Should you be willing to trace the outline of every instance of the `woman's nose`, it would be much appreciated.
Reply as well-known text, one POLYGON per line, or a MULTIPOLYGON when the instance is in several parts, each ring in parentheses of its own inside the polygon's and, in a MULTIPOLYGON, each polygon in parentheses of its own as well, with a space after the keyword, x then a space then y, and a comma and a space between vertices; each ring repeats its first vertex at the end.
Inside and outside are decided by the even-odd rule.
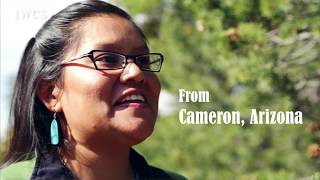
POLYGON ((121 74, 120 79, 120 81, 124 83, 130 81, 134 81, 140 83, 144 81, 145 77, 144 76, 144 72, 133 62, 129 62, 131 63, 128 63, 121 74))

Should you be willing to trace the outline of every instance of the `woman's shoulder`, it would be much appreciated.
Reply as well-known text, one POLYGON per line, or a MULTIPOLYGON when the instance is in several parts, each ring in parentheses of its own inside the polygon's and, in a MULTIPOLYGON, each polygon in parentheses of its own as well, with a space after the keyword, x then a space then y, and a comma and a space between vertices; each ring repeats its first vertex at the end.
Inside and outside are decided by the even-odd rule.
POLYGON ((178 180, 187 180, 187 178, 179 174, 172 172, 166 170, 166 174, 167 173, 173 178, 171 179, 178 180))
POLYGON ((159 168, 151 165, 148 165, 148 168, 144 168, 145 174, 143 175, 149 174, 141 179, 158 179, 175 180, 187 180, 187 178, 181 175, 171 171, 164 169, 159 168))
POLYGON ((173 172, 163 169, 150 165, 147 162, 142 155, 141 155, 133 149, 131 149, 130 156, 131 162, 133 166, 134 169, 140 178, 141 179, 157 179, 176 180, 185 180, 188 178, 183 177, 183 176, 173 172))
POLYGON ((171 171, 163 169, 160 169, 152 166, 150 167, 158 170, 159 170, 163 172, 170 177, 171 180, 187 180, 187 178, 181 175, 171 171))
POLYGON ((32 158, 34 159, 23 161, 22 161, 12 164, 7 167, 0 170, 0 179, 3 180, 22 179, 30 179, 35 163, 35 158, 32 158))

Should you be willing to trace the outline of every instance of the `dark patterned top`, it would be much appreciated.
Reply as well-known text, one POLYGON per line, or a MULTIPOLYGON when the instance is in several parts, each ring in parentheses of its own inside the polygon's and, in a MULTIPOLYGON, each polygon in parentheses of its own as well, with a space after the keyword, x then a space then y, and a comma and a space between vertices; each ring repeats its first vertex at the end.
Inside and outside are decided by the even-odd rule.
MULTIPOLYGON (((36 161, 31 178, 31 180, 71 180, 76 178, 75 174, 70 171, 61 161, 56 153, 43 152, 38 154, 36 161)), ((134 180, 156 179, 181 180, 186 178, 177 174, 160 169, 149 165, 145 159, 139 154, 135 150, 131 149, 129 157, 130 157, 130 162, 134 171, 135 175, 134 176, 134 180)))

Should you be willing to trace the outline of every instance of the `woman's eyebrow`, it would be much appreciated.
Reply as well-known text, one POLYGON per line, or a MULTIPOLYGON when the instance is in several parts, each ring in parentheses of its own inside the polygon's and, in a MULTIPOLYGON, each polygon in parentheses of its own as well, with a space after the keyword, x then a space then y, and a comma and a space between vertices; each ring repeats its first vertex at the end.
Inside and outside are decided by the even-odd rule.
MULTIPOLYGON (((100 43, 102 44, 97 44, 94 46, 95 50, 104 50, 117 51, 115 52, 120 51, 122 51, 126 48, 122 46, 124 45, 122 45, 115 43, 100 43)), ((129 48, 130 51, 135 52, 144 51, 142 52, 148 51, 149 51, 149 50, 148 46, 144 43, 142 44, 140 44, 131 48, 129 48)))
POLYGON ((119 49, 117 46, 117 44, 113 43, 100 43, 102 44, 98 44, 94 45, 94 49, 97 50, 107 50, 112 49, 110 50, 119 49))

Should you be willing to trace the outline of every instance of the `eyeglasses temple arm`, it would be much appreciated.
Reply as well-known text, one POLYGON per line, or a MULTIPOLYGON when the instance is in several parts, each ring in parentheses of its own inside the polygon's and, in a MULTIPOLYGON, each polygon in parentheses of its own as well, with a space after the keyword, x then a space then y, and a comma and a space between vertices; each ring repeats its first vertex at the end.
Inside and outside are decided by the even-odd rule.
POLYGON ((85 54, 79 57, 65 61, 60 64, 63 64, 77 60, 85 57, 91 56, 93 54, 87 53, 89 54, 85 54))

